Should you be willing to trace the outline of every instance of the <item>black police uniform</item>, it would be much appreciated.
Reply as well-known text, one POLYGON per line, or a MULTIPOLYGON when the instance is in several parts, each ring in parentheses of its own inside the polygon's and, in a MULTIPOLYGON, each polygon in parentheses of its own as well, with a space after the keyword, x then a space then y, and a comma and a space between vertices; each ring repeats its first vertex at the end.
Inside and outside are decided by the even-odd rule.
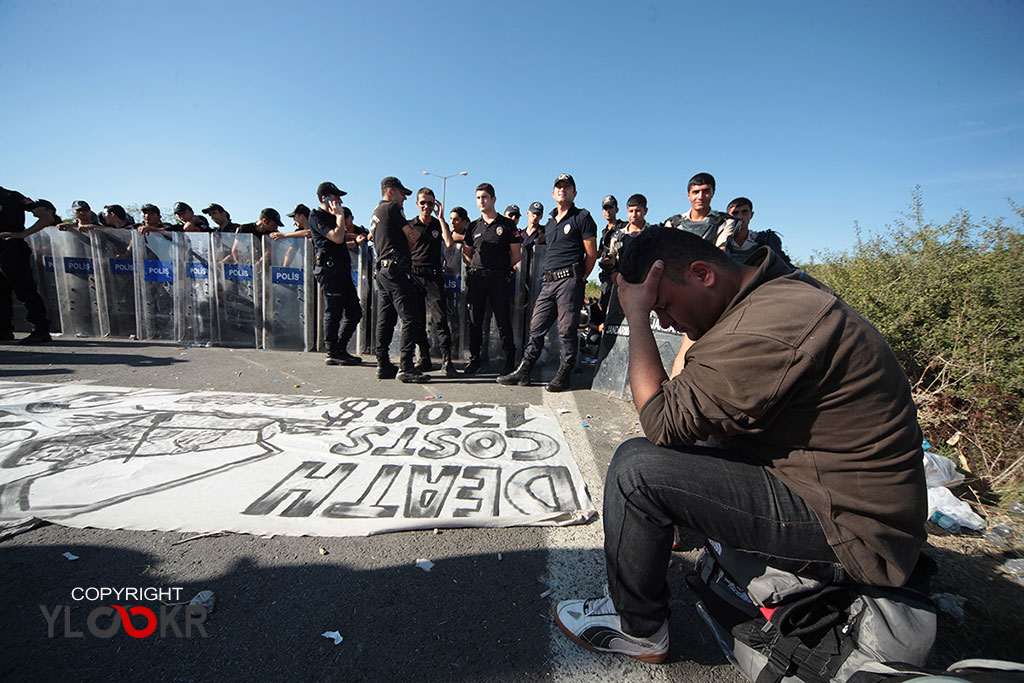
MULTIPOLYGON (((30 265, 31 250, 24 239, 0 239, 0 338, 13 339, 12 325, 13 321, 12 291, 27 308, 27 319, 33 326, 35 332, 49 333, 49 322, 45 305, 36 288, 30 265)), ((35 204, 20 193, 0 187, 0 232, 11 233, 22 232, 25 228, 25 212, 35 204)))
POLYGON ((389 349, 397 320, 401 319, 402 327, 400 341, 400 369, 404 372, 414 372, 414 354, 417 343, 425 340, 425 313, 423 296, 413 281, 411 272, 412 262, 408 239, 403 229, 408 222, 399 203, 384 200, 379 203, 374 212, 370 226, 377 255, 375 271, 375 282, 377 286, 377 305, 376 351, 379 369, 390 366, 389 349))
MULTIPOLYGON (((417 243, 411 247, 412 268, 413 280, 422 292, 425 302, 425 307, 437 329, 442 352, 442 363, 450 364, 452 356, 452 337, 449 321, 449 307, 445 294, 443 277, 444 273, 443 252, 444 244, 441 224, 438 218, 431 216, 425 225, 418 215, 412 222, 412 226, 420 234, 417 243)), ((422 358, 429 359, 429 345, 423 340, 420 348, 422 358)), ((422 337, 426 338, 425 329, 422 337)))
POLYGON ((613 225, 606 225, 602 233, 599 248, 598 264, 599 268, 599 278, 601 293, 599 300, 599 307, 606 312, 614 280, 615 270, 608 265, 608 252, 613 236, 628 225, 627 221, 617 219, 613 225))
POLYGON ((510 371, 516 354, 511 317, 512 298, 510 294, 511 262, 511 245, 522 243, 513 220, 499 214, 491 224, 482 217, 472 222, 468 228, 465 237, 465 244, 473 249, 467 275, 467 299, 470 321, 469 338, 470 366, 479 366, 482 348, 483 328, 486 321, 486 309, 489 302, 497 325, 506 360, 506 372, 510 371))
POLYGON ((547 250, 544 263, 543 282, 534 306, 530 327, 529 337, 523 356, 523 361, 531 365, 539 358, 546 333, 557 316, 560 344, 560 365, 572 367, 575 363, 578 345, 578 335, 577 331, 585 286, 584 266, 586 253, 583 245, 584 239, 597 237, 597 226, 589 212, 573 205, 562 220, 556 220, 558 209, 551 210, 551 217, 545 227, 547 250))
POLYGON ((337 226, 337 217, 321 209, 312 209, 309 218, 309 226, 315 250, 314 278, 322 288, 326 304, 323 316, 324 340, 330 356, 335 357, 344 352, 362 316, 362 311, 355 286, 351 276, 351 264, 349 250, 345 244, 337 244, 325 236, 337 226))
MULTIPOLYGON (((235 234, 250 234, 260 236, 279 231, 277 226, 271 230, 262 230, 256 221, 239 225, 235 229, 235 234)), ((330 218, 331 224, 328 231, 336 226, 335 219, 333 215, 316 208, 315 211, 319 211, 330 218)), ((323 239, 329 242, 325 236, 323 239)))

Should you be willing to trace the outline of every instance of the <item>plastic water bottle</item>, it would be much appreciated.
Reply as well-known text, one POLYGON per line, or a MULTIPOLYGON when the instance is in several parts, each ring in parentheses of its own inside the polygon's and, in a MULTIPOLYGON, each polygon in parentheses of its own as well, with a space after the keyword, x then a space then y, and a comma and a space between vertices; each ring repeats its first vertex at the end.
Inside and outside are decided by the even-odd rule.
POLYGON ((957 518, 942 509, 938 509, 932 515, 931 520, 939 526, 950 533, 958 533, 961 528, 961 523, 957 518))

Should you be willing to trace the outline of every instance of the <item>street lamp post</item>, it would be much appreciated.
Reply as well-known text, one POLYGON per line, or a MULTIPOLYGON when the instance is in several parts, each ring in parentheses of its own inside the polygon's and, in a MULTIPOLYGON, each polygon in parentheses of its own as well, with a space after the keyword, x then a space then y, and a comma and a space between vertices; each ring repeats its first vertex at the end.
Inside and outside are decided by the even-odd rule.
POLYGON ((442 204, 447 210, 446 199, 446 183, 447 179, 457 176, 463 176, 467 175, 468 171, 463 171, 445 176, 427 171, 423 171, 423 175, 428 175, 440 178, 443 182, 442 189, 442 204))

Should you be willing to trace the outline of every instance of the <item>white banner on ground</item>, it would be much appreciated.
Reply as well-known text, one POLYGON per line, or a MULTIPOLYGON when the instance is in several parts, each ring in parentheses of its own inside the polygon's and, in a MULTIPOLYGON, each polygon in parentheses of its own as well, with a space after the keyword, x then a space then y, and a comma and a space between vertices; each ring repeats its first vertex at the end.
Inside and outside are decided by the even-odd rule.
POLYGON ((547 409, 526 405, 507 405, 246 394, 0 382, 0 523, 34 517, 73 527, 203 532, 230 531, 260 534, 351 536, 421 528, 562 525, 585 522, 597 515, 556 418, 547 409))

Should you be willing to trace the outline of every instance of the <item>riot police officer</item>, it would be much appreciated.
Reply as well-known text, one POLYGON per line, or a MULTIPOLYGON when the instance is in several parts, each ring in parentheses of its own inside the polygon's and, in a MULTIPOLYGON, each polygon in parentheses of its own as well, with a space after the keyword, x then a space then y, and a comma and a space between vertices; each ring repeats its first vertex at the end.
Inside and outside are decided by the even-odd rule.
POLYGON ((321 207, 311 210, 308 223, 315 250, 314 277, 322 289, 325 301, 323 316, 324 341, 327 348, 326 365, 357 365, 362 361, 359 357, 348 353, 347 346, 362 316, 362 311, 356 290, 350 274, 351 269, 349 250, 346 243, 346 226, 341 197, 347 194, 331 182, 322 182, 317 189, 317 196, 321 207))

